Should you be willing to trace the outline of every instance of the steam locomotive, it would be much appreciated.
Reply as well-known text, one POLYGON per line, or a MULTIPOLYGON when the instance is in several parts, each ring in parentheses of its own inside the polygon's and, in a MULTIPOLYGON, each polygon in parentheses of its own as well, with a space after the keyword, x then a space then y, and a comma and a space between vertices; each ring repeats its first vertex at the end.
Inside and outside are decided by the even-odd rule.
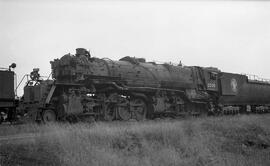
MULTIPOLYGON (((250 79, 247 75, 230 73, 223 72, 216 68, 211 67, 185 66, 181 64, 175 65, 169 63, 161 64, 154 62, 148 62, 143 58, 138 58, 126 56, 117 61, 105 58, 103 59, 92 57, 86 49, 77 47, 75 55, 67 54, 59 59, 55 59, 51 61, 52 75, 52 79, 41 80, 37 69, 33 70, 24 88, 24 94, 14 112, 26 115, 30 120, 48 122, 62 120, 74 121, 83 120, 104 120, 108 121, 117 120, 121 120, 126 121, 130 119, 143 120, 148 118, 185 116, 189 115, 196 116, 204 114, 206 115, 248 113, 256 112, 258 113, 269 112, 270 108, 270 81, 261 79, 250 79)), ((3 94, 9 94, 1 90, 1 103, 3 94)), ((6 79, 1 76, 1 82, 6 79)))

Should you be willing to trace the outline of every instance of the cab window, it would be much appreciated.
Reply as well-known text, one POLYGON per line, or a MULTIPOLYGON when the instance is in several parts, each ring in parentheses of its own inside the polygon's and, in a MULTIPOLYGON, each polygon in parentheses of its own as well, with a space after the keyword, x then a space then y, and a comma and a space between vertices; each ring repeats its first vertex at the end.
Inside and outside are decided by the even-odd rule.
POLYGON ((210 76, 211 81, 212 80, 216 80, 217 78, 217 73, 211 72, 209 72, 210 76))

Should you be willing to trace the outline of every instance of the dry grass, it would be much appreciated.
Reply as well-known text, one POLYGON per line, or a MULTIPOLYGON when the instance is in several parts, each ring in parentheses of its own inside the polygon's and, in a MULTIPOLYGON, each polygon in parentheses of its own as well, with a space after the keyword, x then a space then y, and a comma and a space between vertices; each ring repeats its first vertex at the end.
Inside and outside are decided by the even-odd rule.
POLYGON ((270 124, 270 114, 266 115, 258 115, 226 117, 200 118, 176 121, 150 121, 139 123, 134 122, 124 123, 119 122, 111 123, 81 124, 53 124, 44 126, 36 125, 22 125, 25 127, 12 126, 12 131, 5 127, 1 129, 0 135, 7 135, 17 133, 29 132, 40 133, 32 139, 27 139, 23 141, 11 141, 0 142, 0 152, 1 160, 0 165, 45 165, 84 166, 88 165, 99 166, 107 165, 118 166, 137 166, 141 165, 150 166, 155 166, 172 165, 182 166, 224 165, 249 166, 257 165, 266 166, 270 165, 270 124))

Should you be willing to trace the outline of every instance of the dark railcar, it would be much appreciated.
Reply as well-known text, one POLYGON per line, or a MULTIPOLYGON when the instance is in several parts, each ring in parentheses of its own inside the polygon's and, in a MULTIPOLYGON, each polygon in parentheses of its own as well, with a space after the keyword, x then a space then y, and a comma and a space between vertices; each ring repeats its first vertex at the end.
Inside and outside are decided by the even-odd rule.
POLYGON ((15 73, 13 71, 7 70, 1 70, 0 73, 0 123, 5 119, 10 120, 12 119, 14 115, 13 113, 15 110, 16 104, 15 100, 14 83, 14 77, 15 73), (3 116, 6 115, 6 117, 3 116))
POLYGON ((1 101, 5 100, 9 100, 11 99, 13 100, 15 96, 14 89, 14 72, 12 71, 0 71, 0 99, 1 101))
POLYGON ((221 93, 220 102, 225 105, 269 105, 270 103, 270 83, 266 82, 251 80, 250 81, 246 75, 235 74, 231 73, 226 73, 222 72, 220 77, 221 91, 221 93))

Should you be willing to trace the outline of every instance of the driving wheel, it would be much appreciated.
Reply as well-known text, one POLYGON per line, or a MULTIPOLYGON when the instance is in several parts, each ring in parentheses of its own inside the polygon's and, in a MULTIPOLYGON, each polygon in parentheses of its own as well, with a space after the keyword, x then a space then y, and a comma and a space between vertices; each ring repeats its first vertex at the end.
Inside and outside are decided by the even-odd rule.
POLYGON ((136 98, 131 101, 131 105, 133 108, 134 116, 135 116, 134 118, 139 121, 141 121, 145 119, 146 119, 147 108, 147 104, 146 103, 143 99, 139 98, 136 98))
POLYGON ((42 116, 43 122, 46 123, 55 122, 56 120, 56 115, 54 111, 52 110, 44 110, 42 116))
POLYGON ((121 119, 121 120, 128 121, 131 117, 132 115, 130 109, 127 107, 120 107, 122 106, 118 107, 118 114, 121 119))
POLYGON ((115 104, 109 103, 108 105, 107 103, 104 114, 104 118, 106 121, 110 121, 114 120, 115 116, 116 109, 115 104))

